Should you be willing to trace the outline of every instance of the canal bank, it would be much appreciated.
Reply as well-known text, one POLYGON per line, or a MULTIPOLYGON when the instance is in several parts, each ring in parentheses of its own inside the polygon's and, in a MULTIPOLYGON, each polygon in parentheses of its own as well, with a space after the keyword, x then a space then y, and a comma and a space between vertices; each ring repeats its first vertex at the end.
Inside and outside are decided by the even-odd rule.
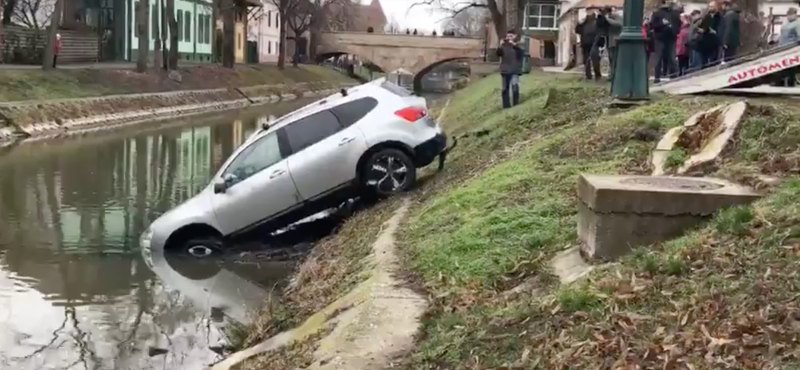
MULTIPOLYGON (((154 263, 150 269, 138 247, 138 236, 153 219, 202 190, 221 163, 264 122, 309 103, 305 99, 242 110, 141 125, 68 140, 44 141, 6 148, 0 156, 0 367, 20 370, 86 368, 102 370, 201 369, 221 358, 214 350, 228 341, 224 328, 231 320, 248 322, 250 311, 258 309, 294 267, 294 261, 270 261, 255 259, 231 259, 200 264, 154 263)), ((292 243, 304 241, 299 235, 292 243)))
MULTIPOLYGON (((151 121, 260 105, 306 97, 316 97, 329 94, 341 88, 354 85, 355 81, 344 78, 336 72, 317 66, 306 66, 290 72, 256 69, 247 73, 245 78, 240 76, 243 72, 221 78, 212 78, 213 71, 209 72, 198 66, 190 74, 196 79, 205 75, 209 81, 181 84, 165 76, 143 76, 154 80, 142 84, 141 93, 112 94, 115 92, 128 92, 123 88, 98 88, 95 95, 78 98, 48 99, 52 94, 39 94, 46 99, 25 100, 0 102, 0 145, 17 142, 64 136, 151 121), (186 89, 194 86, 209 86, 202 89, 186 89), (269 76, 283 73, 287 75, 269 76), (264 81, 277 83, 258 83, 264 81), (164 79, 172 83, 164 83, 164 79)), ((128 86, 124 77, 117 76, 107 82, 128 86)), ((89 94, 86 86, 76 85, 76 95, 89 94)), ((142 76, 129 73, 128 78, 132 83, 142 76)), ((27 89, 38 80, 34 79, 27 84, 19 84, 27 89)), ((49 86, 58 92, 66 87, 49 86)), ((79 80, 68 80, 72 83, 84 83, 79 80)))

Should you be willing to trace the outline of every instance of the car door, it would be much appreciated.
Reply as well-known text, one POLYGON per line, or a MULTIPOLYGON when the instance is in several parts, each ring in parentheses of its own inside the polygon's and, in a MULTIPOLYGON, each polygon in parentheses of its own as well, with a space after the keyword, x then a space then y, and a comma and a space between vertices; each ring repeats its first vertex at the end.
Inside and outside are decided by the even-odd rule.
POLYGON ((224 192, 214 194, 212 202, 220 230, 225 235, 246 229, 283 212, 299 203, 297 190, 289 173, 288 163, 280 149, 277 133, 273 132, 252 142, 235 157, 216 180, 227 179, 227 186, 224 192))
POLYGON ((356 176, 356 169, 359 158, 367 149, 366 139, 361 131, 354 127, 343 127, 336 115, 329 110, 323 110, 285 126, 286 135, 292 153, 288 160, 289 169, 297 187, 299 193, 303 200, 311 200, 350 183, 356 176))

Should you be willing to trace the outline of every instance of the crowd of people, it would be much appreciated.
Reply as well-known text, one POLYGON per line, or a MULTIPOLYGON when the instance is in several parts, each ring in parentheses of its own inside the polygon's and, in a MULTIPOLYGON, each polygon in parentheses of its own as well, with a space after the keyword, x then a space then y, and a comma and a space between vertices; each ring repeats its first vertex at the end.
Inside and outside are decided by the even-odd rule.
MULTIPOLYGON (((695 10, 687 14, 681 4, 662 0, 661 5, 650 16, 645 17, 642 28, 643 35, 646 39, 646 51, 648 62, 652 60, 654 80, 657 84, 664 77, 674 77, 729 61, 736 58, 741 44, 741 27, 742 17, 738 8, 729 0, 723 0, 721 4, 714 0, 710 1, 705 11, 695 10)), ((605 7, 601 9, 590 9, 586 17, 579 22, 575 30, 580 37, 586 79, 601 79, 600 63, 602 51, 605 50, 608 56, 611 74, 613 75, 617 41, 622 29, 621 18, 614 7, 605 7)), ((790 7, 777 42, 779 46, 800 41, 800 22, 797 18, 797 9, 790 7)), ((795 79, 786 77, 787 84, 793 86, 795 79)))

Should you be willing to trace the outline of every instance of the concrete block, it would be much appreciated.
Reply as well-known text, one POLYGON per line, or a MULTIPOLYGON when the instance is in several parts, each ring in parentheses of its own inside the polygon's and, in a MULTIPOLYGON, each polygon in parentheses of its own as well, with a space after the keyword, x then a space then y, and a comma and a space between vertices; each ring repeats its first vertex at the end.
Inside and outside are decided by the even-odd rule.
POLYGON ((578 187, 578 231, 584 253, 591 258, 604 259, 614 259, 628 252, 631 247, 650 244, 678 236, 685 230, 701 222, 722 208, 750 203, 760 197, 748 188, 719 179, 658 176, 630 176, 580 175, 578 187))

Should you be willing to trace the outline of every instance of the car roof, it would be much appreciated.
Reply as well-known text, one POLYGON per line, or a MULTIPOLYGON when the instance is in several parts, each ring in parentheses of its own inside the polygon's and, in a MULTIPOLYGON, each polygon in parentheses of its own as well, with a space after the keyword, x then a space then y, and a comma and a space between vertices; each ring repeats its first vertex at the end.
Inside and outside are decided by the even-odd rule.
POLYGON ((316 113, 365 96, 372 96, 381 95, 382 91, 377 89, 381 89, 380 86, 386 79, 383 77, 372 81, 345 89, 347 93, 345 97, 340 91, 297 109, 275 120, 267 129, 255 136, 261 136, 275 131, 293 122, 316 113))

